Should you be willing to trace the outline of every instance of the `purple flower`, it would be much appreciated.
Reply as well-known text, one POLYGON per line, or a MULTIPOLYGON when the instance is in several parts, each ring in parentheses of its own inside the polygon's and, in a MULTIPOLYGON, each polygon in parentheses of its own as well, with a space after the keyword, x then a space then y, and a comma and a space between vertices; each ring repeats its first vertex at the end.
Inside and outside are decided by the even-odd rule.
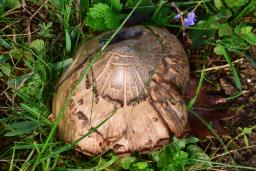
POLYGON ((175 15, 173 19, 176 20, 180 19, 181 15, 182 14, 177 14, 176 17, 175 15))
POLYGON ((186 18, 184 18, 184 23, 182 24, 186 27, 188 27, 194 25, 196 20, 196 16, 194 12, 189 12, 191 13, 188 13, 186 18))

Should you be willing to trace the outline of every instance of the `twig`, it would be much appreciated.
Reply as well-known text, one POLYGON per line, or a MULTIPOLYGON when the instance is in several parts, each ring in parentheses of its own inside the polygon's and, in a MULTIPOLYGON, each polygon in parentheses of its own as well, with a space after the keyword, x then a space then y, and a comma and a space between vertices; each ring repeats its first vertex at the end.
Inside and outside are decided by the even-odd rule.
MULTIPOLYGON (((229 66, 229 64, 224 64, 226 65, 222 65, 213 67, 207 68, 204 70, 205 72, 209 71, 222 69, 230 67, 229 66)), ((233 63, 238 63, 244 61, 244 58, 240 58, 242 59, 235 60, 235 61, 231 63, 235 64, 233 63)), ((197 70, 194 72, 202 72, 202 70, 197 70)))
POLYGON ((213 157, 214 158, 210 158, 213 159, 218 158, 222 156, 226 155, 230 153, 234 153, 238 151, 245 150, 243 149, 255 148, 256 146, 256 145, 250 145, 252 146, 244 147, 232 150, 229 151, 218 155, 213 157))

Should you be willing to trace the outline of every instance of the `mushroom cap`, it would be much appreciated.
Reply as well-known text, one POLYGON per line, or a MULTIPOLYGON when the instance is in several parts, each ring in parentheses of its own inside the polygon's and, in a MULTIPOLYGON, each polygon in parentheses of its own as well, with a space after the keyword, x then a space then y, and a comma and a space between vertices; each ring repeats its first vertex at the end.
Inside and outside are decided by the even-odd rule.
MULTIPOLYGON (((187 122, 187 114, 186 107, 183 100, 183 95, 189 80, 189 66, 186 54, 182 46, 177 38, 165 29, 151 26, 134 26, 123 30, 119 35, 125 34, 120 40, 113 41, 100 55, 100 57, 89 70, 85 78, 81 81, 73 95, 69 104, 62 117, 58 126, 58 134, 60 138, 67 142, 73 142, 85 135, 94 128, 98 129, 82 139, 76 146, 77 150, 87 155, 96 155, 101 154, 110 149, 119 154, 127 154, 137 151, 143 153, 157 149, 170 142, 170 138, 174 134, 179 137, 185 133, 187 122), (98 125, 105 121, 107 121, 98 128, 98 125)), ((97 51, 102 47, 102 41, 110 32, 106 32, 92 39, 81 45, 76 54, 73 62, 67 70, 62 75, 59 81, 57 91, 53 99, 53 112, 56 118, 60 112, 66 99, 85 70, 88 69, 89 64, 97 51)))

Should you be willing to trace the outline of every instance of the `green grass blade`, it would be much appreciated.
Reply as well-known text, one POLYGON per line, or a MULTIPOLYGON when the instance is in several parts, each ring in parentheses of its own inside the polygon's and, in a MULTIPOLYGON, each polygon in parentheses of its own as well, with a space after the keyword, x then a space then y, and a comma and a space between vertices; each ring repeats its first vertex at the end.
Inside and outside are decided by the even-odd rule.
POLYGON ((15 153, 15 148, 13 148, 13 151, 11 160, 9 168, 9 171, 13 171, 14 167, 14 163, 15 153))
POLYGON ((231 58, 229 54, 225 49, 223 46, 218 44, 215 48, 214 50, 216 54, 221 55, 223 55, 225 59, 229 65, 230 68, 234 78, 235 84, 237 88, 237 89, 241 91, 242 89, 242 87, 240 79, 236 70, 232 62, 231 58))
POLYGON ((188 110, 191 110, 196 101, 198 95, 203 84, 203 81, 205 77, 205 66, 203 66, 203 69, 201 73, 198 85, 196 89, 195 96, 191 99, 187 105, 188 110))

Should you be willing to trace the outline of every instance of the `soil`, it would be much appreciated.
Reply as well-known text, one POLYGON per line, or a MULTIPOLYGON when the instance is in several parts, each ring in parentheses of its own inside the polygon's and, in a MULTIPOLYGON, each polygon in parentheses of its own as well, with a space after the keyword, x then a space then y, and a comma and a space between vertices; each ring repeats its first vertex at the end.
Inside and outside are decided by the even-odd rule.
MULTIPOLYGON (((234 64, 237 71, 240 77, 242 85, 242 94, 240 97, 232 99, 227 102, 230 110, 231 108, 233 112, 223 119, 223 125, 228 131, 228 133, 223 139, 226 143, 233 140, 227 147, 235 161, 237 165, 252 167, 256 167, 256 129, 253 129, 251 133, 247 135, 248 141, 249 143, 247 147, 244 140, 244 136, 240 136, 238 139, 233 139, 242 132, 242 128, 248 128, 252 127, 256 125, 256 66, 252 64, 252 62, 241 56, 232 56, 236 61, 240 61, 234 64)), ((211 70, 206 74, 206 78, 219 86, 224 92, 224 96, 229 97, 233 94, 238 92, 235 85, 232 74, 228 66, 221 68, 216 66, 222 66, 226 64, 224 58, 214 56, 209 58, 210 59, 206 65, 206 70, 209 69, 211 70)), ((223 155, 224 151, 218 149, 223 147, 216 140, 208 139, 202 143, 203 149, 206 147, 210 148, 209 153, 218 153, 214 155, 227 156, 220 159, 216 159, 218 162, 227 163, 228 159, 228 155, 223 155)), ((195 70, 203 68, 198 59, 198 54, 201 52, 196 52, 196 56, 192 54, 191 61, 191 69, 195 70)), ((252 57, 256 61, 256 47, 252 47, 251 51, 252 57)), ((244 168, 239 170, 245 170, 244 168)))

